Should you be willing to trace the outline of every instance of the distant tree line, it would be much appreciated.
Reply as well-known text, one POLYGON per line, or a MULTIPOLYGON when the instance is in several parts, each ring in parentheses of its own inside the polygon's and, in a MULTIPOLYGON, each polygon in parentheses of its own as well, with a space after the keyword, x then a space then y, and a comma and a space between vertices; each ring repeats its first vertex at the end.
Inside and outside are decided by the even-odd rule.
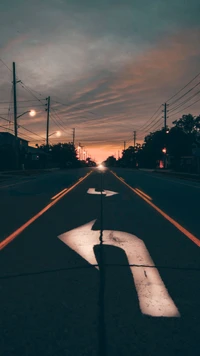
POLYGON ((159 160, 163 160, 165 155, 170 157, 170 167, 173 169, 180 169, 181 158, 193 156, 195 151, 200 148, 200 116, 195 117, 189 113, 188 115, 184 115, 179 119, 173 122, 173 127, 165 129, 158 130, 154 132, 150 132, 145 138, 143 144, 137 144, 136 147, 130 146, 122 152, 122 157, 118 160, 113 156, 108 157, 104 163, 107 166, 112 166, 132 168, 157 168, 159 160))
POLYGON ((89 167, 96 166, 96 163, 89 158, 89 157, 85 160, 79 160, 75 146, 71 143, 57 143, 59 144, 49 145, 48 149, 45 144, 43 145, 38 147, 39 149, 45 151, 43 152, 48 152, 47 159, 47 165, 50 166, 54 167, 58 167, 62 169, 70 168, 74 168, 89 167))
MULTIPOLYGON (((84 161, 79 160, 76 149, 72 143, 60 143, 48 146, 44 145, 37 145, 37 148, 29 147, 25 150, 24 148, 19 150, 19 165, 22 169, 23 164, 25 169, 39 169, 56 167, 61 169, 74 168, 89 167, 96 166, 96 163, 89 158, 84 161)), ((16 163, 16 154, 14 146, 8 144, 0 146, 0 170, 10 170, 15 169, 16 163)))

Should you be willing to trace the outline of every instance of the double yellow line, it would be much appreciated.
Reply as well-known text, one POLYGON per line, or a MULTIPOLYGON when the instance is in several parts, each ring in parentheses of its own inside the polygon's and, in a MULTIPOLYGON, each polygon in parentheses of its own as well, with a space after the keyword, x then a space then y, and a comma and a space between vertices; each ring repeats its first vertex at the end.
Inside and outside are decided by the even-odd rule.
POLYGON ((44 208, 20 227, 11 234, 1 242, 0 243, 0 250, 2 250, 4 248, 20 234, 29 226, 41 216, 48 210, 53 206, 61 199, 73 189, 84 180, 93 172, 91 170, 90 172, 85 175, 85 176, 81 178, 74 184, 69 188, 66 188, 50 199, 53 201, 50 203, 44 208))
POLYGON ((148 195, 139 189, 137 188, 136 187, 134 191, 136 191, 140 194, 138 195, 142 195, 146 198, 150 200, 152 200, 152 198, 148 195))
POLYGON ((110 171, 113 175, 130 189, 139 196, 145 201, 159 213, 167 220, 173 225, 186 236, 194 243, 199 247, 200 247, 200 240, 195 236, 178 223, 162 210, 153 203, 151 202, 152 198, 148 196, 148 195, 136 188, 131 187, 129 184, 128 184, 120 177, 115 173, 112 171, 110 171))

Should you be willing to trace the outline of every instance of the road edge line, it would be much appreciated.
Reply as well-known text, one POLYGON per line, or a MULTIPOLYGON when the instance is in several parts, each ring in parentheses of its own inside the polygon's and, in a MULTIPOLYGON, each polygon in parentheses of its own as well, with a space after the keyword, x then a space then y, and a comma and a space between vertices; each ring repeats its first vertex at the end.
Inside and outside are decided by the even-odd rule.
POLYGON ((136 194, 142 198, 145 201, 159 213, 174 226, 187 237, 194 243, 199 247, 200 247, 200 240, 177 222, 168 215, 153 203, 149 200, 146 198, 132 187, 118 176, 117 175, 117 174, 110 170, 111 173, 119 180, 123 183, 136 194))
POLYGON ((11 242, 20 234, 29 226, 35 221, 48 210, 53 206, 61 199, 73 189, 90 175, 93 171, 91 171, 88 173, 79 180, 64 192, 51 202, 45 207, 31 218, 25 223, 8 236, 2 241, 0 243, 0 251, 2 250, 11 242))

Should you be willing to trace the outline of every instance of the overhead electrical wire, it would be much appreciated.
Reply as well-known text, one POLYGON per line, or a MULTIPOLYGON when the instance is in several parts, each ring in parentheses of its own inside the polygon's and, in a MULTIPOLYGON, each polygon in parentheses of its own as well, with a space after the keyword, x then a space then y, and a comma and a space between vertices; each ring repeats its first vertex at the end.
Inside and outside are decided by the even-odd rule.
POLYGON ((0 57, 0 60, 7 69, 11 72, 12 72, 12 71, 0 57))
POLYGON ((55 119, 56 117, 56 119, 59 123, 61 126, 62 128, 63 126, 63 130, 67 132, 65 126, 64 128, 65 123, 64 122, 58 115, 55 111, 54 108, 51 107, 51 115, 52 113, 52 109, 53 111, 53 115, 55 119))
POLYGON ((46 99, 41 99, 37 98, 37 96, 31 92, 33 91, 28 87, 21 81, 19 82, 23 88, 27 91, 40 102, 41 102, 44 107, 46 105, 40 100, 44 100, 46 99))
POLYGON ((177 114, 190 107, 194 105, 198 102, 200 101, 200 99, 197 100, 191 104, 182 109, 175 113, 174 113, 171 115, 169 116, 173 116, 177 114))
POLYGON ((72 104, 64 104, 58 101, 56 101, 52 99, 50 100, 61 105, 66 106, 70 106, 72 104))
MULTIPOLYGON (((198 83, 188 90, 182 95, 173 101, 170 105, 170 110, 167 112, 173 112, 188 102, 200 92, 200 90, 189 98, 187 98, 176 106, 174 108, 173 105, 175 104, 193 90, 200 84, 200 82, 198 82, 198 83)), ((161 119, 161 118, 157 121, 154 123, 157 117, 153 118, 159 110, 161 106, 157 109, 157 110, 152 116, 138 131, 139 133, 146 132, 155 127, 155 126, 161 119), (151 121, 150 123, 148 122, 151 121)), ((182 88, 176 93, 167 100, 166 103, 167 103, 177 96, 180 93, 194 81, 200 74, 200 72, 182 88)), ((189 107, 190 107, 199 101, 200 100, 195 101, 195 102, 188 106, 183 108, 183 110, 186 109, 189 107)), ((170 116, 173 116, 178 113, 182 111, 182 110, 181 110, 170 116)), ((161 125, 157 125, 155 129, 160 126, 161 125)))
POLYGON ((188 94, 190 92, 199 85, 200 85, 200 82, 198 82, 195 86, 190 89, 185 93, 177 99, 172 103, 171 102, 170 107, 176 103, 178 101, 188 94))
POLYGON ((60 130, 64 132, 68 135, 69 135, 69 132, 66 131, 64 127, 63 129, 63 127, 58 121, 54 115, 53 116, 51 112, 50 115, 50 117, 51 119, 54 123, 60 130))
POLYGON ((161 104, 159 107, 154 113, 149 120, 138 129, 138 132, 142 130, 146 125, 149 126, 148 122, 149 124, 149 121, 151 125, 151 122, 150 122, 152 119, 152 123, 156 118, 153 119, 153 118, 157 113, 162 106, 161 104))
MULTIPOLYGON (((17 107, 18 109, 27 108, 27 106, 20 106, 18 105, 17 107)), ((36 107, 42 107, 42 105, 40 104, 36 105, 34 105, 34 109, 36 107)), ((0 109, 7 109, 7 107, 1 107, 0 105, 0 109)))
MULTIPOLYGON (((33 131, 26 128, 22 125, 18 124, 18 128, 21 128, 27 131, 28 132, 29 132, 43 139, 44 140, 46 139, 44 138, 40 135, 34 132, 33 131)), ((13 122, 9 120, 8 119, 4 118, 3 118, 1 115, 0 118, 1 119, 8 122, 13 122)))
POLYGON ((181 107, 192 99, 199 94, 200 94, 200 90, 194 94, 182 102, 174 108, 168 111, 169 113, 173 112, 177 109, 181 107))
MULTIPOLYGON (((14 132, 14 129, 8 128, 4 126, 0 125, 0 128, 2 128, 12 132, 14 132)), ((20 136, 23 136, 28 138, 32 140, 32 136, 31 138, 29 135, 19 132, 20 134, 20 136)), ((24 137, 21 137, 21 139, 22 138, 24 137)), ((31 142, 30 140, 29 142, 31 142)))
MULTIPOLYGON (((39 101, 34 99, 32 100, 19 100, 16 102, 21 103, 26 102, 30 102, 39 101)), ((3 103, 7 104, 5 103, 9 104, 11 102, 7 101, 0 101, 0 104, 5 104, 3 103)), ((45 99, 40 99, 43 100, 47 100, 45 99)))
POLYGON ((200 72, 191 80, 182 88, 176 93, 165 102, 167 103, 173 98, 177 95, 183 90, 191 83, 200 75, 200 72))

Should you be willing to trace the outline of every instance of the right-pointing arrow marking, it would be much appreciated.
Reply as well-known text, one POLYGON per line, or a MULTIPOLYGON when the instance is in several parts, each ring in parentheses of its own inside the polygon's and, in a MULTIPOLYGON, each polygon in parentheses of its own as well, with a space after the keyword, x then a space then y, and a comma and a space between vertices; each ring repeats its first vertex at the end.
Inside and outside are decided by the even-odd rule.
MULTIPOLYGON (((107 197, 112 196, 117 194, 119 193, 108 190, 103 190, 102 193, 104 195, 107 197)), ((95 190, 95 188, 89 188, 87 192, 89 194, 101 195, 101 192, 95 190)))

